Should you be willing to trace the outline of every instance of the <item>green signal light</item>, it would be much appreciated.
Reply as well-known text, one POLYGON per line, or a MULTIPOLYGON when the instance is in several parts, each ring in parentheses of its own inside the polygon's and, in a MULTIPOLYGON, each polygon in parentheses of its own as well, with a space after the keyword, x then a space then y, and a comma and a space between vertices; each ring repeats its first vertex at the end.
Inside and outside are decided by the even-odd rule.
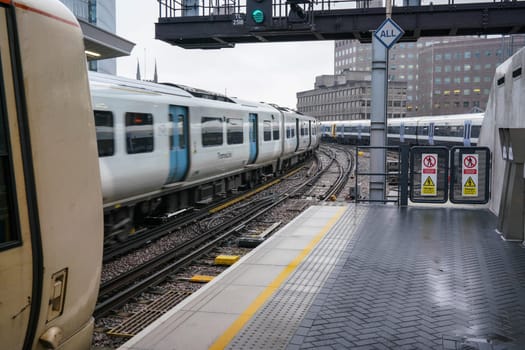
POLYGON ((264 12, 259 9, 255 9, 257 10, 252 11, 252 17, 255 23, 259 24, 263 23, 264 19, 264 12))

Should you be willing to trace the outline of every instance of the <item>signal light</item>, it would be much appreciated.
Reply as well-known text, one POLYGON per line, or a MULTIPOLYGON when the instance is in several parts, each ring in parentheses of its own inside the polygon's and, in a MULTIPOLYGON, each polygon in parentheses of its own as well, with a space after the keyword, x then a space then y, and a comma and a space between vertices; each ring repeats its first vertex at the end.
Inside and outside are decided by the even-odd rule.
POLYGON ((258 24, 262 24, 264 21, 264 13, 259 9, 257 9, 253 11, 251 15, 252 15, 253 21, 258 24))
POLYGON ((272 0, 247 0, 246 7, 247 17, 246 15, 247 24, 251 26, 270 26, 272 19, 272 0))

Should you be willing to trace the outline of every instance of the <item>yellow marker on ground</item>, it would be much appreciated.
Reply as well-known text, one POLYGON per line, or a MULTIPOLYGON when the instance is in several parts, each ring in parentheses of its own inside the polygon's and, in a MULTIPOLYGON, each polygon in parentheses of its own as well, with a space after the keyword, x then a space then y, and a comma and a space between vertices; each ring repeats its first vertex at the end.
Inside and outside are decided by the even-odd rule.
POLYGON ((223 265, 230 266, 232 265, 240 259, 240 256, 228 255, 220 255, 216 257, 214 261, 215 265, 223 265))
POLYGON ((230 342, 241 329, 285 281, 288 277, 299 265, 314 248, 317 244, 329 231, 346 210, 346 207, 343 207, 334 215, 314 238, 310 242, 296 257, 289 265, 285 267, 282 271, 259 295, 251 304, 230 326, 207 350, 221 350, 226 348, 230 342))
POLYGON ((201 283, 207 283, 211 281, 214 277, 215 276, 201 275, 193 275, 189 280, 190 282, 201 283))

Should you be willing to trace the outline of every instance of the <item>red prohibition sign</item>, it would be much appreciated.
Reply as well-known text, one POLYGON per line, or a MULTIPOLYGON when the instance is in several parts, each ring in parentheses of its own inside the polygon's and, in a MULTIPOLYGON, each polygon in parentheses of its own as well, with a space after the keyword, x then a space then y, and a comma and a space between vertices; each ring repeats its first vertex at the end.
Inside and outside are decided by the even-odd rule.
POLYGON ((468 168, 472 168, 476 167, 477 163, 477 161, 476 157, 472 156, 466 156, 463 162, 465 167, 468 168))
POLYGON ((431 155, 427 155, 423 160, 423 162, 424 166, 428 168, 432 168, 436 166, 436 159, 435 157, 431 155))

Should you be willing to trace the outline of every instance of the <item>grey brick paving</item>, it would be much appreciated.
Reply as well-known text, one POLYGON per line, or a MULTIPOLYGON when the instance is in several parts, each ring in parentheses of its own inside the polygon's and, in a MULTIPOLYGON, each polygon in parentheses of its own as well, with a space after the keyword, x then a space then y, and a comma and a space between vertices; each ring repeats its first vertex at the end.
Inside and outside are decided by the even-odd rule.
MULTIPOLYGON (((312 302, 317 306, 308 312, 309 321, 301 323, 302 344, 299 349, 323 348, 338 349, 448 349, 447 344, 454 344, 459 349, 462 343, 470 345, 469 349, 484 349, 487 344, 465 342, 466 337, 492 338, 492 349, 525 349, 525 251, 518 243, 503 242, 494 231, 496 217, 484 210, 395 208, 389 207, 372 207, 345 251, 341 268, 334 270, 329 280, 336 280, 322 287, 323 299, 312 302), (448 343, 443 339, 454 339, 448 343)), ((297 348, 289 345, 288 350, 297 348)))
POLYGON ((462 349, 461 344, 465 345, 464 349, 525 350, 525 250, 517 243, 504 242, 494 231, 497 219, 489 211, 444 208, 432 209, 409 208, 402 209, 389 206, 356 206, 348 211, 319 244, 320 255, 330 253, 335 259, 327 266, 313 264, 307 259, 230 344, 228 349, 283 349, 294 350, 317 349, 397 349, 432 350, 462 349), (466 342, 470 338, 492 338, 492 344, 466 342), (295 307, 287 306, 291 299, 295 307))

